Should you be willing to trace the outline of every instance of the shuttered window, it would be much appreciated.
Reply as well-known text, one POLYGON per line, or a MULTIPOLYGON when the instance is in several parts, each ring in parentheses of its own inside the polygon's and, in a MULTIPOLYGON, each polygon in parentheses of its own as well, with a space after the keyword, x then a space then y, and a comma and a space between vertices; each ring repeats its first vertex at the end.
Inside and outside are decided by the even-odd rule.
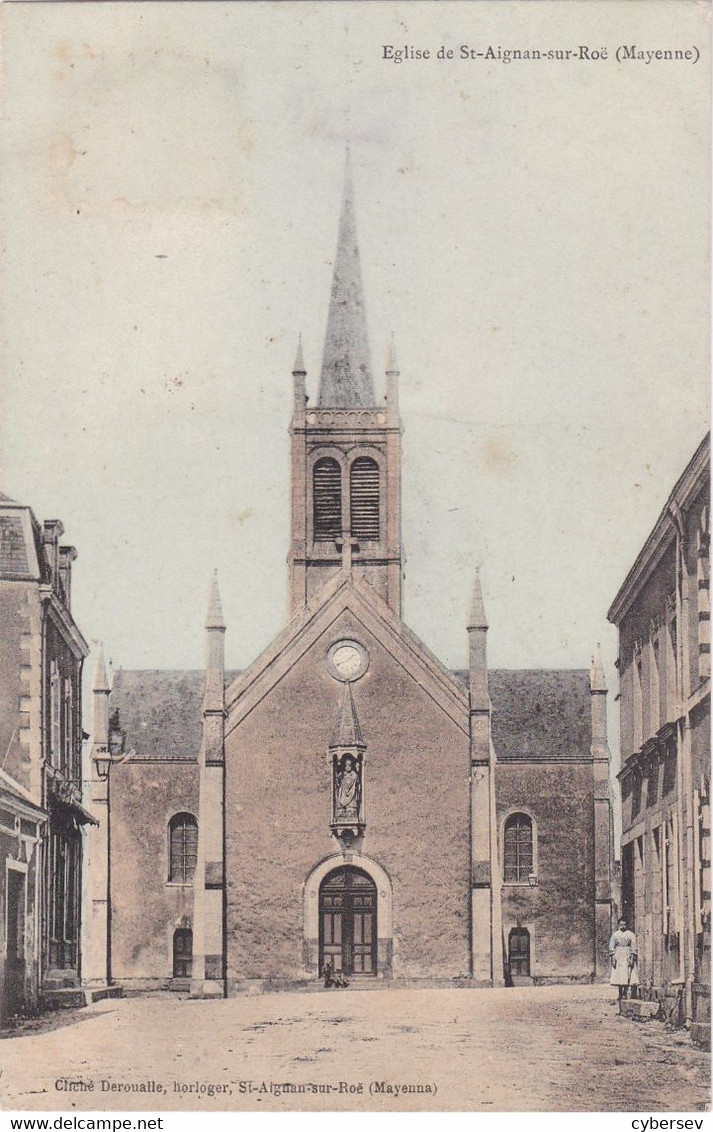
POLYGON ((350 481, 351 531, 354 539, 375 540, 380 539, 380 495, 379 466, 371 457, 358 457, 351 466, 350 481))
POLYGON ((52 660, 50 668, 50 762, 55 766, 59 766, 61 754, 61 691, 59 665, 57 660, 52 660))
POLYGON ((198 831, 196 819, 191 814, 183 813, 174 816, 170 822, 169 831, 170 853, 170 866, 169 881, 173 883, 189 883, 193 880, 197 857, 197 841, 198 831))
POLYGON ((326 457, 320 459, 315 463, 313 471, 313 523, 315 540, 327 540, 339 538, 342 532, 341 470, 337 460, 326 457))
POLYGON ((504 881, 512 883, 527 883, 530 875, 533 871, 533 834, 532 821, 526 814, 518 813, 510 816, 507 820, 504 833, 504 881))

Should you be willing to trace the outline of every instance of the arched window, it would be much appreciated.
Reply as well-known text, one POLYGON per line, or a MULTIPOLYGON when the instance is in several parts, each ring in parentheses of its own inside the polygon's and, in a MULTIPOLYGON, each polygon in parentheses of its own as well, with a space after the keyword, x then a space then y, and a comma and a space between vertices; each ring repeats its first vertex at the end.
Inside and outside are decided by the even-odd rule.
POLYGON ((351 535, 356 539, 375 540, 380 539, 380 478, 379 467, 375 460, 369 457, 358 457, 351 466, 350 482, 351 535))
POLYGON ((313 524, 315 540, 330 540, 341 537, 342 529, 341 470, 339 463, 334 458, 324 457, 316 462, 313 469, 313 524))
POLYGON ((533 824, 531 818, 525 813, 514 813, 507 818, 504 831, 504 871, 503 878, 506 883, 528 883, 530 875, 533 871, 534 864, 533 843, 533 824))
POLYGON ((198 829, 195 817, 188 813, 179 813, 172 818, 169 827, 169 882, 180 884, 187 884, 192 882, 196 866, 198 829))

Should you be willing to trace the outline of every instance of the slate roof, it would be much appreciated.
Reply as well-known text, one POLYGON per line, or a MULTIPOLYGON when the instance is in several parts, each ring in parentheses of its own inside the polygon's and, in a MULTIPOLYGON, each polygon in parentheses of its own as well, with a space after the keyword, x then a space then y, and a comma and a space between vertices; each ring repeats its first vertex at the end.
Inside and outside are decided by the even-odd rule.
MULTIPOLYGON (((587 670, 490 670, 489 686, 493 709, 492 731, 495 750, 499 762, 590 760, 590 697, 587 670)), ((119 725, 126 735, 125 750, 135 749, 135 757, 160 760, 181 759, 191 761, 197 758, 201 741, 202 701, 205 675, 203 670, 119 670, 115 673, 109 711, 119 710, 119 725)), ((468 671, 458 670, 453 673, 467 687, 468 671)), ((226 687, 239 675, 239 671, 226 672, 226 687)))
POLYGON ((12 575, 26 575, 30 573, 30 566, 26 544, 23 517, 21 513, 0 516, 0 573, 12 575))
MULTIPOLYGON (((488 673, 490 698, 493 706, 492 737, 498 762, 516 761, 585 760, 590 759, 591 713, 588 672, 584 670, 496 670, 488 673)), ((459 671, 454 674, 467 686, 468 671, 459 671)))
POLYGON ((347 167, 338 239, 317 404, 321 407, 370 407, 375 405, 374 392, 369 353, 360 262, 356 231, 351 176, 347 167))
MULTIPOLYGON (((205 670, 122 670, 115 671, 110 701, 110 713, 119 712, 119 726, 125 734, 125 751, 135 750, 135 758, 195 760, 199 753, 202 735, 202 707, 205 677, 205 670)), ((232 681, 238 673, 229 671, 226 675, 226 685, 232 681)))

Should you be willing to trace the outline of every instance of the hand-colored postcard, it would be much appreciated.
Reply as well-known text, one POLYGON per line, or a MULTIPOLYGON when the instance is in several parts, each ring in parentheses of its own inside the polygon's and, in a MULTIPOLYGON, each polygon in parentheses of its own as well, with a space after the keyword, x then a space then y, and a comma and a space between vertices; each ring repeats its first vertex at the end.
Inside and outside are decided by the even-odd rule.
POLYGON ((185 1111, 702 1112, 709 1104, 711 897, 709 491, 710 4, 693 0, 446 0, 442 2, 106 2, 2 4, 0 573, 0 1101, 6 1110, 185 1111))

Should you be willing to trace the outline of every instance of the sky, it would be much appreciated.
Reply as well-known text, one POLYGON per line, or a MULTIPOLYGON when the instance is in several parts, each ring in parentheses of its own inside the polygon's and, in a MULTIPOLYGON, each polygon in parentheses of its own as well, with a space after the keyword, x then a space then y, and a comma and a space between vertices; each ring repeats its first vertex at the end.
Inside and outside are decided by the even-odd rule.
POLYGON ((586 667, 599 641, 614 694, 616 637, 606 611, 708 423, 709 8, 691 2, 398 3, 3 4, 4 119, 0 134, 3 267, 0 490, 32 507, 39 519, 60 517, 79 555, 74 567, 73 612, 88 641, 103 643, 114 668, 193 668, 202 666, 209 573, 219 570, 229 667, 246 667, 284 625, 287 613, 291 367, 301 331, 311 395, 316 396, 336 240, 346 144, 351 146, 367 320, 378 395, 383 396, 385 350, 393 331, 401 372, 406 621, 449 667, 466 666, 468 606, 474 568, 481 565, 493 667, 586 667), (608 58, 503 62, 459 57, 468 49, 606 49, 608 58), (615 61, 620 44, 699 49, 698 63, 615 61), (430 59, 386 60, 383 45, 430 50, 430 59))

